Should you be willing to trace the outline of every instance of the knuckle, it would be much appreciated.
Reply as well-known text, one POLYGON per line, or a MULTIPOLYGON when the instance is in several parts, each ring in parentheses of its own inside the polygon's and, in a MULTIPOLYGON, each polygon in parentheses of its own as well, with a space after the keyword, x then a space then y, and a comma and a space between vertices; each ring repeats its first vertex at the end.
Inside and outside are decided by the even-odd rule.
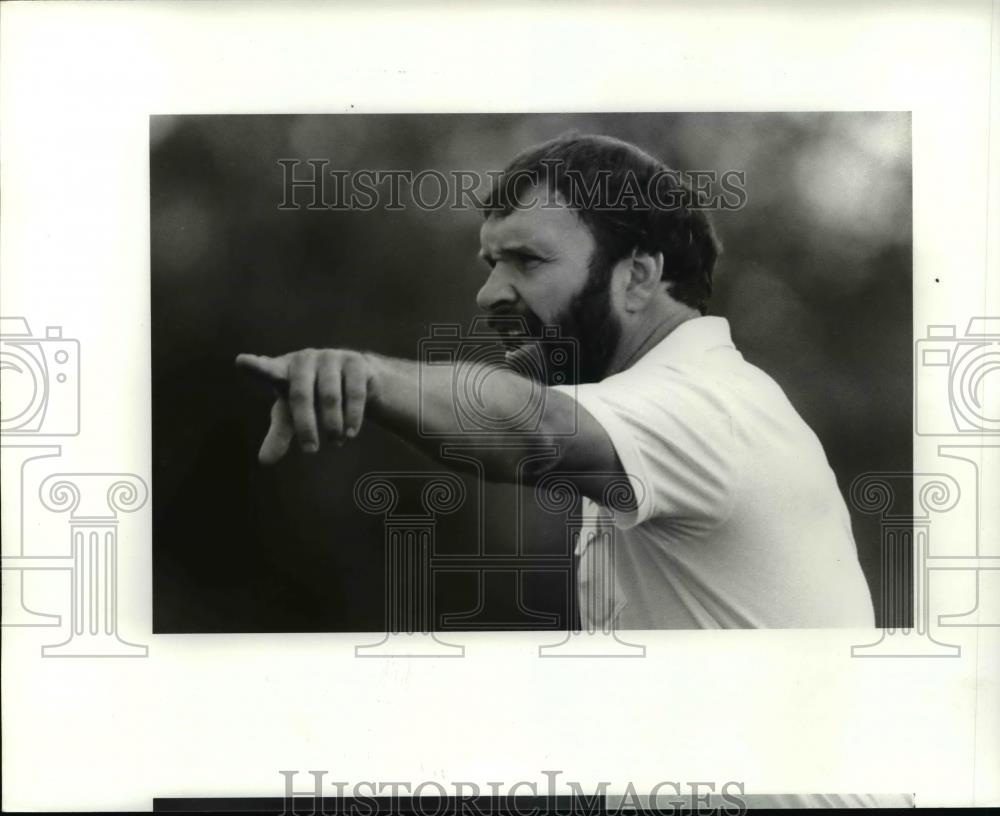
POLYGON ((290 365, 294 368, 301 368, 315 359, 316 354, 315 349, 308 348, 295 351, 290 358, 290 365))
POLYGON ((366 389, 363 384, 356 381, 350 381, 345 384, 345 392, 348 399, 354 401, 358 401, 364 399, 366 395, 366 389))

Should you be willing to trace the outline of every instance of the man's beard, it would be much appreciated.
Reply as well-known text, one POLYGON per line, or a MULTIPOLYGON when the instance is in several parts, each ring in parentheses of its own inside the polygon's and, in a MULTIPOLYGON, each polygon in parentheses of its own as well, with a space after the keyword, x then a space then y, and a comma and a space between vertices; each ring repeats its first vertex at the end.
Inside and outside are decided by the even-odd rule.
POLYGON ((545 323, 531 310, 513 315, 521 319, 528 336, 534 340, 521 344, 511 344, 507 356, 508 364, 525 374, 544 381, 549 385, 597 382, 607 376, 610 362, 621 337, 621 325, 611 309, 610 274, 614 264, 595 256, 590 263, 587 280, 583 288, 551 322, 545 323), (551 327, 559 331, 552 336, 551 327))
POLYGON ((556 318, 555 323, 560 329, 561 336, 576 340, 577 362, 576 383, 598 382, 607 375, 610 362, 620 340, 622 327, 620 322, 613 312, 611 301, 610 274, 613 266, 599 257, 593 257, 590 263, 587 281, 582 289, 556 318))

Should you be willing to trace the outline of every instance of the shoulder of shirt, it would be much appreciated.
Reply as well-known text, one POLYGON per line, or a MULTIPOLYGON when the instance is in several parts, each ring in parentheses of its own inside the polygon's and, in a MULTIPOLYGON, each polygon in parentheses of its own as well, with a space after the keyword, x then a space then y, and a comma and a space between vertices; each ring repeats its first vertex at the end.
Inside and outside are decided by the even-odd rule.
POLYGON ((655 393, 669 393, 675 398, 662 402, 663 408, 669 412, 683 404, 682 414, 690 418, 701 416, 700 433, 711 433, 710 428, 715 427, 723 436, 715 436, 716 444, 723 443, 730 454, 720 460, 727 463, 730 470, 723 509, 706 533, 727 521, 744 489, 748 459, 751 453, 746 443, 750 436, 742 426, 744 418, 733 414, 734 402, 730 397, 731 383, 727 377, 732 365, 753 367, 742 358, 732 341, 728 321, 720 317, 693 318, 679 326, 632 366, 600 382, 597 388, 617 403, 620 399, 626 404, 633 404, 627 395, 648 399, 655 393), (721 369, 707 361, 719 351, 731 353, 721 369), (622 395, 617 400, 612 394, 622 395))
POLYGON ((704 369, 705 356, 716 350, 729 350, 739 355, 732 341, 728 321, 723 317, 703 316, 688 320, 677 327, 631 366, 602 380, 602 384, 616 385, 651 375, 655 376, 672 375, 680 379, 702 380, 707 376, 711 378, 711 374, 704 369))

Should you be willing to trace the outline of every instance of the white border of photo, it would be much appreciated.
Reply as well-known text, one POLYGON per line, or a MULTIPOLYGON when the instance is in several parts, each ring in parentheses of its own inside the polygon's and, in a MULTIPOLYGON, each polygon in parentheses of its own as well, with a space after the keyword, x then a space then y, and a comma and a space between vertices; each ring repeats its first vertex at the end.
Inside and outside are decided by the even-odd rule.
MULTIPOLYGON (((132 475, 148 483, 151 470, 149 338, 149 115, 231 113, 912 110, 914 170, 914 341, 931 325, 965 325, 1000 308, 997 257, 1000 163, 994 85, 1000 5, 989 2, 710 2, 502 5, 209 2, 112 2, 12 2, 0 4, 0 259, 3 311, 80 341, 81 433, 62 440, 59 469, 81 477, 132 475)), ((1000 804, 1000 705, 996 692, 1000 629, 973 625, 947 631, 960 654, 950 659, 852 660, 852 646, 874 640, 878 633, 849 631, 644 632, 642 660, 540 660, 537 651, 552 633, 461 633, 465 657, 457 660, 357 660, 357 635, 152 635, 150 504, 118 519, 118 641, 146 652, 137 660, 43 659, 38 629, 3 627, 3 810, 146 810, 157 796, 282 796, 282 770, 326 770, 336 780, 472 782, 542 780, 545 770, 621 793, 630 781, 641 792, 664 780, 741 780, 747 793, 910 793, 918 805, 1000 804)), ((977 574, 956 570, 932 576, 936 615, 972 610, 977 574)), ((942 469, 938 438, 915 436, 914 471, 931 474, 942 469)), ((53 552, 68 549, 65 517, 50 525, 53 552)), ((982 541, 1000 537, 996 516, 983 513, 977 533, 982 541)), ((956 510, 955 536, 977 523, 967 507, 956 510)), ((947 410, 948 394, 939 394, 927 410, 947 410)), ((4 540, 13 522, 4 496, 4 540)))

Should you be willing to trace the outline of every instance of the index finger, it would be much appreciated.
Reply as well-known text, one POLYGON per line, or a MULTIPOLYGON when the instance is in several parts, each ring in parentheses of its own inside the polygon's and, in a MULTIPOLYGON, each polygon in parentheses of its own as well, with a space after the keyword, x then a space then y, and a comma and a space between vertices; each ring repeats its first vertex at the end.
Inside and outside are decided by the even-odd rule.
POLYGON ((276 385, 287 385, 289 374, 289 364, 285 357, 274 358, 266 356, 242 353, 238 355, 235 360, 236 365, 276 385))

